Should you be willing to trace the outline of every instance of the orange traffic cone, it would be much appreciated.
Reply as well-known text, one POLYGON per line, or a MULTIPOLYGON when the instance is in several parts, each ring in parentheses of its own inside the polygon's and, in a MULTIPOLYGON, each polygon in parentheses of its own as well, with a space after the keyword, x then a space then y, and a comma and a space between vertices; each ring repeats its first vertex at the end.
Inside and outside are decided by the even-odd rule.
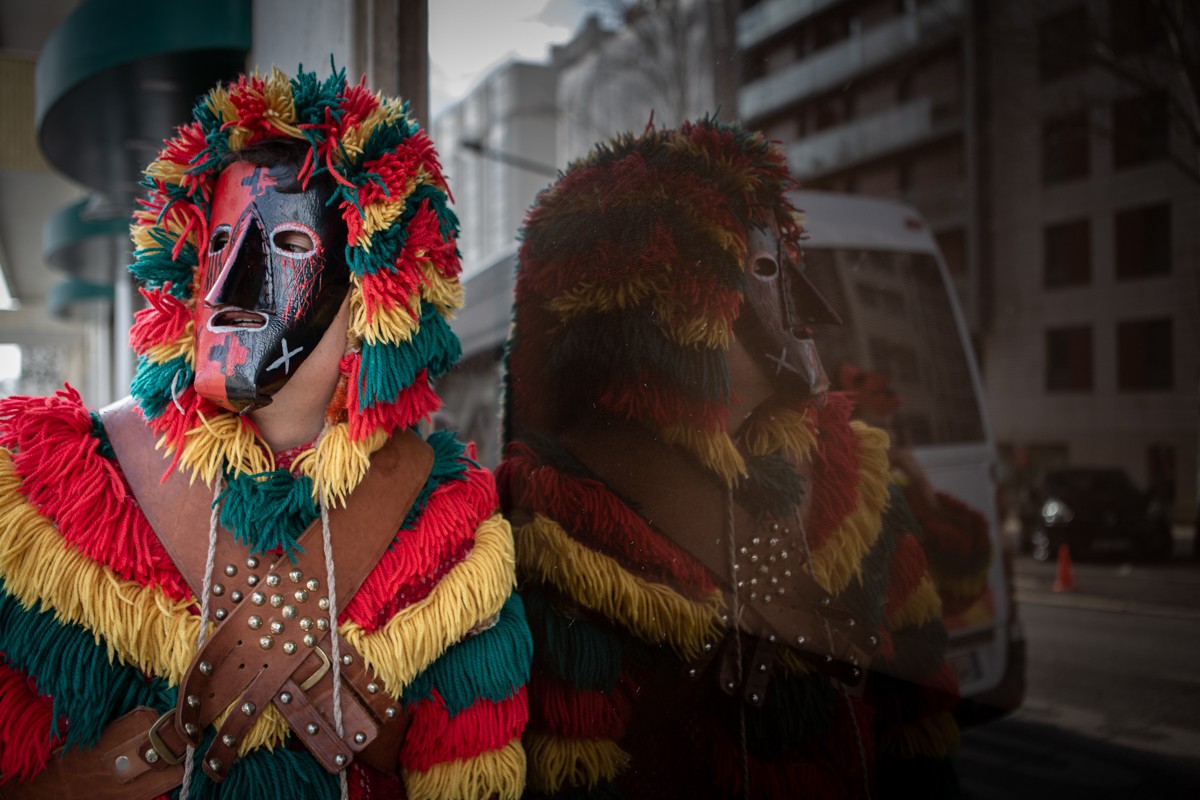
POLYGON ((1064 543, 1059 546, 1057 557, 1057 563, 1056 578, 1053 587, 1053 592, 1066 592, 1075 591, 1076 587, 1072 564, 1068 545, 1064 543))

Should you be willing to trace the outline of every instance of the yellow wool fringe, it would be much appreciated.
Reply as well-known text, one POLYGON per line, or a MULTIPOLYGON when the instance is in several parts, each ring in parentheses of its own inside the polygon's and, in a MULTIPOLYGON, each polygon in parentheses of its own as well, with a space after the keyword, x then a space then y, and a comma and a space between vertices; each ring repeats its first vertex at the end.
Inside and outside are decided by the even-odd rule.
POLYGON ((169 185, 177 186, 182 184, 187 172, 194 165, 161 159, 153 162, 146 168, 145 173, 147 177, 160 180, 169 185))
POLYGON ((362 226, 357 240, 353 244, 358 247, 364 247, 376 232, 387 229, 403 213, 407 199, 417 184, 416 176, 412 176, 401 194, 390 200, 383 200, 365 205, 362 210, 362 226))
POLYGON ((895 629, 920 626, 932 619, 941 618, 941 600, 931 577, 926 573, 900 608, 891 610, 888 616, 889 625, 895 629))
POLYGON ((399 698, 404 687, 449 647, 463 638, 479 621, 497 615, 515 586, 513 539, 508 522, 497 513, 481 524, 475 534, 475 545, 466 559, 455 566, 439 581, 427 597, 400 611, 382 627, 369 633, 352 621, 339 627, 344 638, 360 652, 365 662, 372 667, 390 693, 399 698))
POLYGON ((418 262, 423 278, 419 291, 421 299, 434 304, 443 318, 452 319, 455 312, 464 305, 464 289, 461 281, 448 279, 441 274, 429 259, 424 258, 418 262))
POLYGON ((813 550, 811 554, 811 571, 814 578, 831 594, 837 595, 854 579, 860 576, 863 560, 877 539, 881 528, 881 518, 888 500, 888 476, 887 434, 880 429, 869 427, 858 421, 851 421, 851 427, 859 437, 859 474, 856 488, 857 500, 854 510, 849 513, 824 546, 813 550))
POLYGON ((362 300, 361 278, 351 273, 351 311, 348 329, 349 335, 359 340, 375 344, 381 343, 402 344, 410 341, 419 328, 419 321, 401 304, 388 309, 376 310, 372 320, 368 321, 365 305, 362 300))
POLYGON ((340 141, 341 148, 352 158, 359 156, 365 143, 378 127, 391 125, 404 115, 404 102, 391 98, 384 98, 379 92, 374 95, 381 105, 370 113, 357 125, 349 128, 344 131, 340 141))
POLYGON ((930 717, 903 725, 898 731, 886 735, 880 744, 883 751, 892 754, 898 754, 905 758, 913 758, 925 756, 946 757, 952 754, 960 745, 961 741, 959 728, 950 712, 941 712, 930 717))
POLYGON ((730 486, 736 486, 746 474, 745 461, 724 429, 713 431, 700 430, 685 423, 676 423, 665 427, 662 431, 662 439, 668 443, 682 447, 693 454, 704 466, 722 478, 730 486))
MULTIPOLYGON (((201 423, 186 432, 180 462, 191 474, 191 479, 200 478, 210 487, 226 468, 235 475, 274 471, 274 459, 269 449, 263 446, 259 437, 246 420, 231 412, 223 410, 208 417, 199 414, 201 423)), ((167 446, 169 453, 172 448, 165 438, 159 439, 159 447, 167 446)))
POLYGON ((655 312, 662 322, 664 331, 670 340, 684 347, 697 346, 712 349, 728 349, 733 339, 732 320, 718 318, 696 317, 692 310, 665 291, 655 299, 654 306, 655 312))
POLYGON ((803 463, 809 460, 817 445, 817 435, 814 416, 807 409, 800 411, 789 409, 782 409, 754 415, 745 433, 746 447, 752 455, 768 455, 780 452, 795 463, 803 463))
POLYGON ((548 308, 556 313, 561 321, 568 321, 585 314, 637 308, 647 301, 668 290, 668 276, 664 274, 655 275, 636 273, 627 280, 615 285, 599 284, 586 282, 555 297, 547 303, 548 308))
POLYGON ((790 648, 781 648, 776 655, 776 660, 781 664, 783 669, 787 674, 794 675, 807 675, 813 672, 811 665, 802 658, 797 651, 790 648))
POLYGON ((663 584, 650 582, 631 574, 611 558, 588 548, 573 539, 555 522, 539 514, 529 523, 515 529, 522 578, 551 584, 583 606, 598 612, 651 644, 666 642, 686 661, 700 655, 705 642, 715 642, 721 635, 719 616, 724 604, 721 592, 715 591, 703 602, 690 601, 663 584))
MULTIPOLYGON (((194 320, 189 320, 180 335, 175 341, 155 344, 149 347, 142 353, 151 363, 163 364, 171 360, 182 356, 188 366, 194 368, 195 364, 194 355, 194 320)), ((180 392, 186 387, 179 387, 180 392)))
MULTIPOLYGON (((79 625, 92 633, 96 642, 105 644, 109 658, 165 679, 178 687, 195 656, 200 619, 188 611, 194 600, 173 600, 160 589, 123 579, 107 567, 91 560, 65 543, 54 525, 25 500, 19 489, 21 482, 12 465, 10 453, 0 449, 0 574, 9 593, 28 609, 38 604, 53 609, 59 622, 79 625)), ((273 707, 267 709, 243 741, 242 752, 283 742, 290 728, 273 707)))
POLYGON ((612 781, 627 767, 632 758, 611 739, 573 739, 542 734, 526 734, 526 745, 529 761, 528 786, 537 793, 554 794, 567 788, 583 786, 590 788, 602 781, 612 781))
POLYGON ((346 422, 328 426, 315 447, 301 454, 293 464, 293 470, 313 479, 313 498, 318 502, 323 495, 331 507, 344 506, 349 495, 365 476, 370 465, 370 456, 387 442, 388 434, 383 430, 374 430, 361 441, 350 440, 349 428, 346 422))
POLYGON ((482 753, 470 759, 463 759, 437 764, 425 772, 405 771, 403 775, 407 797, 411 800, 457 800, 461 798, 499 798, 503 800, 514 800, 520 797, 525 786, 526 770, 526 756, 520 741, 515 739, 503 748, 482 753))

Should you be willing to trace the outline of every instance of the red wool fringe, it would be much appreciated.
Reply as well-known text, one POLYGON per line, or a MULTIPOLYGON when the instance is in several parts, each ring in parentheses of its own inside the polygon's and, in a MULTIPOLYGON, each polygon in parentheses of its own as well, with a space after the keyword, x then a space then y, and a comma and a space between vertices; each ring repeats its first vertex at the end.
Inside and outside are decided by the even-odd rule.
POLYGON ((77 391, 69 386, 52 397, 40 398, 13 397, 0 401, 0 445, 12 451, 15 470, 22 480, 22 491, 32 505, 55 523, 65 542, 89 558, 111 569, 123 578, 144 585, 158 585, 173 599, 186 599, 191 593, 136 503, 117 465, 96 452, 98 440, 92 436, 90 416, 77 391))
POLYGON ((432 698, 418 703, 413 712, 411 722, 400 757, 402 763, 411 770, 426 771, 437 764, 462 759, 470 759, 484 752, 501 749, 520 736, 528 719, 526 688, 522 687, 510 697, 497 703, 483 698, 451 718, 440 694, 435 688, 432 698))
POLYGON ((807 411, 817 413, 816 429, 819 433, 818 447, 813 469, 812 502, 808 525, 808 540, 810 548, 815 549, 825 546, 846 517, 856 509, 858 502, 857 486, 859 482, 858 436, 848 425, 852 404, 843 394, 829 393, 823 409, 817 404, 810 405, 807 411))
POLYGON ((51 698, 39 694, 32 680, 0 658, 0 786, 9 779, 26 780, 41 772, 54 747, 59 743, 49 736, 53 720, 53 702, 51 698))
POLYGON ((171 286, 169 282, 160 290, 148 290, 143 288, 139 290, 150 306, 135 313, 135 323, 130 330, 129 339, 131 347, 139 354, 143 354, 153 346, 161 343, 177 341, 183 334, 192 317, 186 304, 169 293, 171 286))
POLYGON ((371 572, 354 598, 345 608, 345 613, 366 630, 373 630, 393 615, 392 611, 381 618, 381 610, 393 602, 398 594, 437 573, 448 563, 453 564, 460 560, 463 542, 474 542, 474 533, 478 526, 493 513, 499 503, 490 473, 484 469, 468 469, 462 480, 452 480, 438 487, 432 494, 414 529, 400 532, 398 539, 371 572))
POLYGON ((390 434, 395 431, 409 427, 426 418, 441 407, 441 401, 429 384, 428 369, 422 369, 412 384, 401 391, 394 402, 377 404, 360 412, 358 387, 361 358, 356 356, 353 361, 348 388, 348 415, 349 433, 351 441, 360 441, 376 430, 383 430, 390 434))
POLYGON ((598 404, 623 419, 642 423, 649 427, 661 429, 673 424, 684 422, 695 428, 710 431, 722 429, 730 409, 722 402, 689 394, 684 394, 675 389, 656 384, 656 379, 648 371, 643 371, 630 382, 618 377, 612 381, 600 396, 598 404))
POLYGON ((536 670, 529 689, 530 728, 563 737, 578 739, 605 738, 618 741, 624 738, 627 724, 632 715, 632 702, 619 684, 610 692, 580 689, 543 670, 536 670))
POLYGON ((512 443, 507 458, 497 469, 497 481, 513 508, 528 508, 555 520, 584 544, 616 559, 628 571, 648 581, 668 584, 689 599, 700 600, 711 594, 715 587, 712 577, 690 554, 650 527, 642 517, 622 503, 600 481, 572 476, 540 463, 532 450, 524 443, 512 443))
POLYGON ((889 580, 887 596, 885 602, 885 612, 889 617, 902 609, 912 594, 919 586, 923 577, 927 575, 928 569, 925 554, 919 542, 912 533, 906 532, 899 536, 896 546, 891 555, 889 567, 889 580))

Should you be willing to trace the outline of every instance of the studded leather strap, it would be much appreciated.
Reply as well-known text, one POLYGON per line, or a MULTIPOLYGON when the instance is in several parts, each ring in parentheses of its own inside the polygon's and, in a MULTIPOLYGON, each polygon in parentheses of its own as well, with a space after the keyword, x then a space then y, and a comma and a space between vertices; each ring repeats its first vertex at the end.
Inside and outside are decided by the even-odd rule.
MULTIPOLYGON (((173 723, 158 729, 162 744, 178 754, 179 738, 198 744, 200 732, 233 703, 203 761, 205 771, 217 781, 227 774, 247 731, 273 703, 314 756, 329 772, 341 770, 357 755, 382 769, 391 770, 406 721, 399 705, 389 697, 347 642, 339 640, 343 684, 341 694, 346 742, 334 733, 328 597, 321 523, 318 519, 298 539, 300 551, 294 562, 287 556, 255 556, 222 528, 218 532, 209 608, 218 625, 184 678, 173 723)), ((329 510, 338 603, 344 607, 393 540, 432 466, 432 450, 413 432, 393 436, 371 459, 371 467, 345 506, 329 510)), ((196 595, 201 597, 212 499, 203 483, 191 483, 154 449, 154 437, 130 399, 101 411, 109 439, 146 517, 196 595)))

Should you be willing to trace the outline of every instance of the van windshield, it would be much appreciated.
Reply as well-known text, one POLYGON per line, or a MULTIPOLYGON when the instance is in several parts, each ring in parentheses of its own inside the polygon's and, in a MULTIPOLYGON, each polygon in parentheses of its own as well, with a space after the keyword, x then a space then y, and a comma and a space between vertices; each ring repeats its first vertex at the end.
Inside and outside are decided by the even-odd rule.
POLYGON ((891 425, 896 444, 906 447, 976 443, 985 440, 980 411, 950 299, 933 256, 919 253, 852 249, 820 249, 809 247, 805 250, 806 273, 843 319, 843 325, 814 325, 814 334, 823 364, 836 385, 840 366, 848 364, 889 377, 889 388, 901 396, 891 425))

